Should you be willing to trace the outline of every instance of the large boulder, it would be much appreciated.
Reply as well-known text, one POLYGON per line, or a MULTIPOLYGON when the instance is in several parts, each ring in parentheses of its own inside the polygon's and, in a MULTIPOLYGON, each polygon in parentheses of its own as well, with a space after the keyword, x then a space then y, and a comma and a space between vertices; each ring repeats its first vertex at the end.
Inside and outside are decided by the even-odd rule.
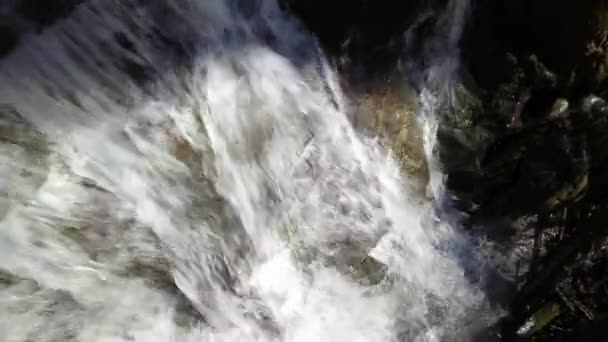
POLYGON ((36 29, 40 30, 72 12, 78 4, 84 0, 53 0, 49 1, 27 0, 19 0, 15 2, 14 0, 16 13, 28 20, 34 25, 36 29))

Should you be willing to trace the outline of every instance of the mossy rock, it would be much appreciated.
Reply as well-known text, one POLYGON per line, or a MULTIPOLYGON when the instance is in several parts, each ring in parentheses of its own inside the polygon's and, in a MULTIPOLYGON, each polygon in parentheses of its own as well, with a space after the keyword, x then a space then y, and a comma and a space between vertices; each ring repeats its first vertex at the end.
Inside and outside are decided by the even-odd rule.
POLYGON ((404 173, 417 179, 425 185, 428 180, 428 168, 424 148, 424 136, 417 115, 419 111, 417 96, 412 88, 403 80, 396 77, 390 77, 381 81, 372 83, 363 94, 358 93, 354 96, 359 100, 354 109, 354 127, 370 135, 378 135, 386 141, 386 147, 392 151, 393 155, 399 163, 404 173))
POLYGON ((1 269, 0 270, 0 288, 10 287, 20 282, 21 278, 18 277, 13 274, 8 272, 1 269))
POLYGON ((10 106, 4 106, 0 105, 0 143, 5 143, 18 145, 37 155, 44 155, 49 152, 48 143, 45 136, 22 117, 15 109, 10 106))

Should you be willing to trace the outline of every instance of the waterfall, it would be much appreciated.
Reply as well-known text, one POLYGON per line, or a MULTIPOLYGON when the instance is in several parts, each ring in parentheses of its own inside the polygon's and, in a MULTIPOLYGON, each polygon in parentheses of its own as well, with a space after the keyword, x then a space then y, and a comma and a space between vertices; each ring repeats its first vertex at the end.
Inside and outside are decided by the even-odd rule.
MULTIPOLYGON (((460 82, 460 41, 471 8, 471 0, 451 0, 435 24, 433 34, 429 37, 425 37, 421 47, 423 51, 410 51, 411 55, 406 55, 407 72, 416 74, 418 89, 419 87, 420 113, 425 140, 424 145, 427 158, 430 165, 430 179, 428 189, 429 193, 440 201, 446 193, 442 171, 436 153, 438 146, 436 141, 437 131, 444 117, 437 112, 452 114, 458 106, 454 93, 460 82), (415 58, 423 59, 423 67, 415 58)), ((411 41, 416 35, 415 30, 406 33, 406 41, 411 41)))
POLYGON ((483 294, 465 277, 463 269, 444 242, 459 239, 458 233, 445 224, 430 223, 431 205, 417 197, 410 179, 377 141, 354 130, 334 72, 318 48, 317 40, 272 1, 188 0, 156 2, 88 0, 71 14, 40 34, 30 36, 0 63, 0 168, 0 334, 6 342, 45 341, 463 341, 489 316, 483 294))

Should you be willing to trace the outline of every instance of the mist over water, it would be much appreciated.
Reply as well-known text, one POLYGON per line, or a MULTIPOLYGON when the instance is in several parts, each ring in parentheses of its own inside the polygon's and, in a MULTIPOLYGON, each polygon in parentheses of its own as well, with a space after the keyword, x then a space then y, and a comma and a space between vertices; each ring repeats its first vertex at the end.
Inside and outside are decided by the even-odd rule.
POLYGON ((442 341, 468 340, 471 332, 490 318, 483 294, 468 279, 450 247, 463 237, 435 217, 429 203, 414 191, 414 180, 401 172, 397 163, 378 141, 354 131, 348 119, 350 110, 314 37, 278 8, 274 1, 183 0, 158 3, 131 1, 88 1, 67 18, 33 37, 0 62, 0 102, 9 104, 0 117, 0 172, 0 336, 7 341, 442 341))

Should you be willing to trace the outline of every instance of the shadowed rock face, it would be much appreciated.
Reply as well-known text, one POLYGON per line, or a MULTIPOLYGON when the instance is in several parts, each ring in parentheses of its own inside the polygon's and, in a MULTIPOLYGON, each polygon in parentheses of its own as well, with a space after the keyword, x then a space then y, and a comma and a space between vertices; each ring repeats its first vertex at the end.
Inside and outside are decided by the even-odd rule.
POLYGON ((15 9, 17 13, 27 20, 28 20, 39 30, 53 23, 58 19, 67 15, 83 0, 52 0, 48 1, 28 0, 20 0, 16 2, 15 9))
POLYGON ((282 0, 282 3, 301 19, 306 26, 317 35, 321 42, 331 55, 346 56, 371 68, 382 67, 382 64, 400 57, 403 52, 403 34, 426 15, 431 15, 440 13, 447 3, 447 0, 379 0, 375 1, 365 0, 335 0, 331 1, 313 0, 282 0))
POLYGON ((464 37, 463 46, 465 63, 479 84, 484 88, 494 87, 497 83, 508 81, 510 77, 509 63, 506 57, 507 52, 521 59, 533 54, 537 55, 540 61, 556 74, 560 81, 560 88, 566 91, 582 91, 599 86, 606 79, 606 42, 604 38, 608 22, 608 3, 604 0, 589 0, 576 3, 566 0, 539 0, 535 1, 517 0, 476 0, 468 29, 464 37))
MULTIPOLYGON (((586 1, 575 4, 569 1, 501 1, 477 0, 462 43, 463 70, 467 81, 456 94, 457 106, 442 109, 452 115, 450 120, 444 120, 439 132, 440 157, 445 169, 449 189, 455 196, 455 208, 467 213, 466 224, 499 245, 506 255, 525 244, 521 273, 510 278, 515 287, 508 305, 509 314, 500 327, 500 341, 555 341, 582 337, 600 341, 601 331, 597 327, 584 331, 591 317, 604 317, 608 311, 607 290, 596 285, 605 281, 608 198, 608 154, 605 146, 608 127, 608 106, 604 100, 607 94, 608 1, 586 1), (560 313, 521 336, 517 332, 528 319, 556 304, 560 307, 560 313), (529 219, 525 225, 516 222, 521 218, 529 219), (573 310, 569 305, 573 301, 577 303, 573 310)), ((494 337, 482 340, 498 340, 494 337)))
POLYGON ((21 36, 26 33, 31 32, 40 32, 61 18, 70 14, 83 0, 51 0, 47 1, 29 0, 6 0, 0 4, 0 57, 9 53, 18 46, 21 36))
POLYGON ((601 148, 605 140, 597 132, 605 129, 605 114, 590 110, 583 99, 591 93, 601 94, 606 90, 608 1, 586 1, 575 6, 570 1, 497 1, 479 0, 474 2, 474 9, 463 39, 462 57, 469 81, 457 95, 460 108, 444 108, 448 112, 454 112, 451 122, 447 120, 439 132, 441 156, 448 180, 448 186, 459 198, 457 206, 475 217, 507 216, 514 217, 556 209, 585 197, 589 189, 595 189, 608 182, 602 181, 606 155, 601 148), (461 113, 469 113, 466 118, 461 113))
POLYGON ((0 56, 1 56, 9 52, 17 46, 19 41, 19 37, 17 32, 9 26, 0 26, 0 56))

